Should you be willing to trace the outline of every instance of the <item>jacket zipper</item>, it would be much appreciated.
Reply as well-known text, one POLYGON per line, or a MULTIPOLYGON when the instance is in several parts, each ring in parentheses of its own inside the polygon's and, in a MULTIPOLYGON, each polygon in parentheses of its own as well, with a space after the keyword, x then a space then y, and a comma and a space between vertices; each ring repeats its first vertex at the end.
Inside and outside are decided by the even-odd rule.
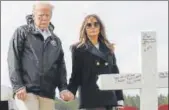
POLYGON ((42 72, 44 75, 44 54, 47 43, 48 41, 49 43, 48 39, 49 41, 49 37, 45 40, 44 38, 43 43, 42 58, 42 72))

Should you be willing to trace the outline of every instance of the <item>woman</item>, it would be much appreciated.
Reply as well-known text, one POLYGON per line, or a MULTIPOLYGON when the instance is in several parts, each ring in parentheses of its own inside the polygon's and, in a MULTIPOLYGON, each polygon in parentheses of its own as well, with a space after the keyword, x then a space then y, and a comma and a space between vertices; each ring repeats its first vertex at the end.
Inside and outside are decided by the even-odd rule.
POLYGON ((105 30, 103 24, 97 15, 88 15, 85 19, 82 25, 80 33, 80 41, 72 46, 72 73, 68 87, 68 88, 75 96, 77 91, 78 87, 80 87, 80 107, 81 109, 92 110, 111 110, 116 107, 120 107, 120 103, 119 105, 118 102, 123 102, 123 95, 121 90, 114 91, 110 90, 103 91, 99 89, 98 85, 97 84, 98 75, 103 74, 119 73, 118 66, 117 68, 115 55, 113 49, 114 49, 112 45, 107 39, 105 34, 105 30))

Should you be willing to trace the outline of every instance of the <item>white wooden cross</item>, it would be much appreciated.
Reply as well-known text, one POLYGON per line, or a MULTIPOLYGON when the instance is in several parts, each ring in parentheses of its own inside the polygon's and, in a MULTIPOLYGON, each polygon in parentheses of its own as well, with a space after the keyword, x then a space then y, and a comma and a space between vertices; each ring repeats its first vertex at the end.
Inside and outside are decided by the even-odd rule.
POLYGON ((161 73, 157 74, 157 57, 156 32, 142 32, 141 35, 142 41, 141 45, 142 61, 142 74, 138 73, 134 74, 135 73, 123 74, 100 75, 99 78, 98 82, 101 82, 98 84, 101 90, 109 90, 128 89, 141 89, 141 95, 140 100, 141 104, 141 110, 158 110, 158 97, 157 88, 168 88, 168 71, 164 72, 159 72, 161 73))

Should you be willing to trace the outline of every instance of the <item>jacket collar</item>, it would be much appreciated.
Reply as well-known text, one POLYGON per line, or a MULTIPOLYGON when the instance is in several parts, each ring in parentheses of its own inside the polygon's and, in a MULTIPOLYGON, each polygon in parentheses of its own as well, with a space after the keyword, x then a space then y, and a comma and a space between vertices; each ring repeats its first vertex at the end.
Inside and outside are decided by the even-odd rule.
MULTIPOLYGON (((31 15, 27 15, 26 18, 27 23, 29 31, 33 33, 34 34, 40 34, 39 30, 37 29, 34 23, 33 17, 32 13, 31 15)), ((49 30, 51 34, 53 34, 54 26, 50 21, 50 23, 48 27, 49 30)))
POLYGON ((103 43, 100 39, 99 42, 99 49, 98 49, 94 46, 90 40, 88 40, 86 44, 87 48, 87 51, 96 56, 97 56, 102 59, 106 61, 108 61, 108 56, 110 53, 110 51, 105 44, 106 43, 103 43))

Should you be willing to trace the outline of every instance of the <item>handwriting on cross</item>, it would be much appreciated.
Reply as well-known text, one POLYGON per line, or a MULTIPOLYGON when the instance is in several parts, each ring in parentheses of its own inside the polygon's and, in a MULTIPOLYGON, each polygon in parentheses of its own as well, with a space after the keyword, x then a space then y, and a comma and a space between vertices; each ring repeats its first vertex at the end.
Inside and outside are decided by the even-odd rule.
POLYGON ((168 78, 168 72, 167 71, 165 72, 160 72, 159 74, 159 78, 162 78, 160 79, 164 78, 162 79, 167 78, 168 78))
POLYGON ((156 42, 155 37, 154 39, 153 35, 151 35, 148 33, 143 33, 143 38, 142 43, 144 47, 144 52, 146 52, 152 49, 153 46, 151 45, 156 42))
POLYGON ((123 75, 119 76, 121 77, 118 76, 114 77, 115 83, 120 83, 133 84, 139 82, 141 82, 141 74, 125 74, 123 75))

